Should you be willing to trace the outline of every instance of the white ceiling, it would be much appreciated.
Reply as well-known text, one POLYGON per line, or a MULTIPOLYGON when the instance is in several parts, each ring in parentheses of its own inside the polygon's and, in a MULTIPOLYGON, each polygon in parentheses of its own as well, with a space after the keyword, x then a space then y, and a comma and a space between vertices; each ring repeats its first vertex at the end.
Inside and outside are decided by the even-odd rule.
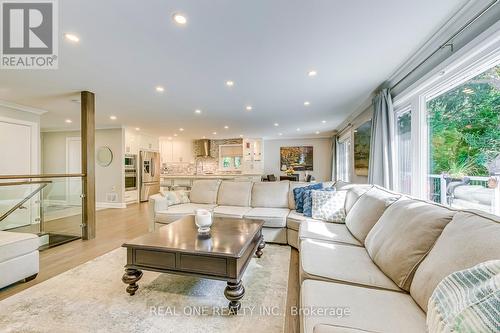
POLYGON ((78 125, 79 104, 72 101, 81 89, 96 92, 97 125, 101 127, 120 126, 140 127, 142 131, 157 135, 171 136, 176 132, 185 137, 212 137, 215 130, 219 137, 234 137, 241 134, 252 137, 276 137, 280 131, 284 137, 313 136, 316 131, 326 132, 335 128, 367 99, 372 91, 384 81, 467 1, 463 0, 380 0, 376 1, 362 0, 341 1, 337 0, 210 0, 155 1, 112 0, 102 1, 60 0, 60 45, 58 70, 0 70, 0 99, 50 111, 42 117, 42 127, 46 129, 70 128, 78 125), (181 12, 189 18, 187 26, 178 26, 170 19, 174 12, 181 12), (81 43, 73 44, 62 39, 65 32, 76 33, 81 43), (310 69, 318 70, 318 75, 313 78, 306 76, 310 69), (161 95, 154 90, 158 84, 166 88, 161 95), (229 89, 225 84, 225 80, 234 80, 235 86, 229 89), (245 105, 253 105, 252 112, 245 111, 245 105), (66 118, 74 119, 73 125, 64 123, 66 118), (194 109, 202 109, 202 115, 195 115, 194 109), (309 108, 302 105, 306 100, 311 102, 309 108), (116 115, 119 119, 111 121, 109 115, 116 115))

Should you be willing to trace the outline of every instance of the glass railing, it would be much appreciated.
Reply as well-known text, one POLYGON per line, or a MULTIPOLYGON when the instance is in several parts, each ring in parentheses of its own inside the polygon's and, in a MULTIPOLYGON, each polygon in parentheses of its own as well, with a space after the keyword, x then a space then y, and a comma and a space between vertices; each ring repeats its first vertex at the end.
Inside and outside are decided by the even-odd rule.
POLYGON ((5 176, 0 176, 0 231, 21 232, 38 234, 42 245, 41 249, 58 245, 81 238, 82 234, 82 178, 78 175, 69 176, 59 175, 53 177, 45 176, 36 178, 6 179, 5 176))
POLYGON ((466 176, 458 178, 453 178, 445 174, 437 175, 432 173, 429 177, 429 199, 433 201, 459 209, 475 209, 484 211, 495 214, 500 215, 500 176, 485 177, 479 176, 466 176))

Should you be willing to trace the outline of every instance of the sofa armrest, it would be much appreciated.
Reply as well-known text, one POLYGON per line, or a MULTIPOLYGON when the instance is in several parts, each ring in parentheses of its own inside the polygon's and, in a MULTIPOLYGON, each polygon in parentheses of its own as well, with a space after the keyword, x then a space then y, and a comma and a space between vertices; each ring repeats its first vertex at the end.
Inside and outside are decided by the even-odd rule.
POLYGON ((163 195, 158 193, 150 196, 148 201, 149 211, 151 219, 149 225, 149 231, 152 232, 155 230, 156 213, 157 211, 166 210, 168 209, 168 199, 163 196, 163 195))

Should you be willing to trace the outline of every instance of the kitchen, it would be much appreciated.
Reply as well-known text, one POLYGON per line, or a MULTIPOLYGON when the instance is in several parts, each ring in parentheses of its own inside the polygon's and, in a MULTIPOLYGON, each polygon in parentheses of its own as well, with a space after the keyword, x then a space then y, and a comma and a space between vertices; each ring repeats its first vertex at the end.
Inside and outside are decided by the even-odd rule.
POLYGON ((159 191, 160 187, 165 190, 177 188, 190 188, 195 179, 225 179, 245 181, 260 181, 263 173, 263 143, 262 139, 237 138, 233 139, 201 139, 197 140, 167 137, 156 138, 132 129, 125 129, 125 155, 124 160, 125 178, 125 203, 132 203, 148 200, 148 196, 159 191))

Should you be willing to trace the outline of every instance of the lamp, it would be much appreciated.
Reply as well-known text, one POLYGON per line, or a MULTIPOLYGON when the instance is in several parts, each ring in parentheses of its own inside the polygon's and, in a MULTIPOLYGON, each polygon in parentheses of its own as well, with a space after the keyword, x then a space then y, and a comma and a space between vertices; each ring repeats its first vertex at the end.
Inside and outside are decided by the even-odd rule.
POLYGON ((286 171, 287 169, 287 167, 284 163, 281 167, 281 171, 286 171))

